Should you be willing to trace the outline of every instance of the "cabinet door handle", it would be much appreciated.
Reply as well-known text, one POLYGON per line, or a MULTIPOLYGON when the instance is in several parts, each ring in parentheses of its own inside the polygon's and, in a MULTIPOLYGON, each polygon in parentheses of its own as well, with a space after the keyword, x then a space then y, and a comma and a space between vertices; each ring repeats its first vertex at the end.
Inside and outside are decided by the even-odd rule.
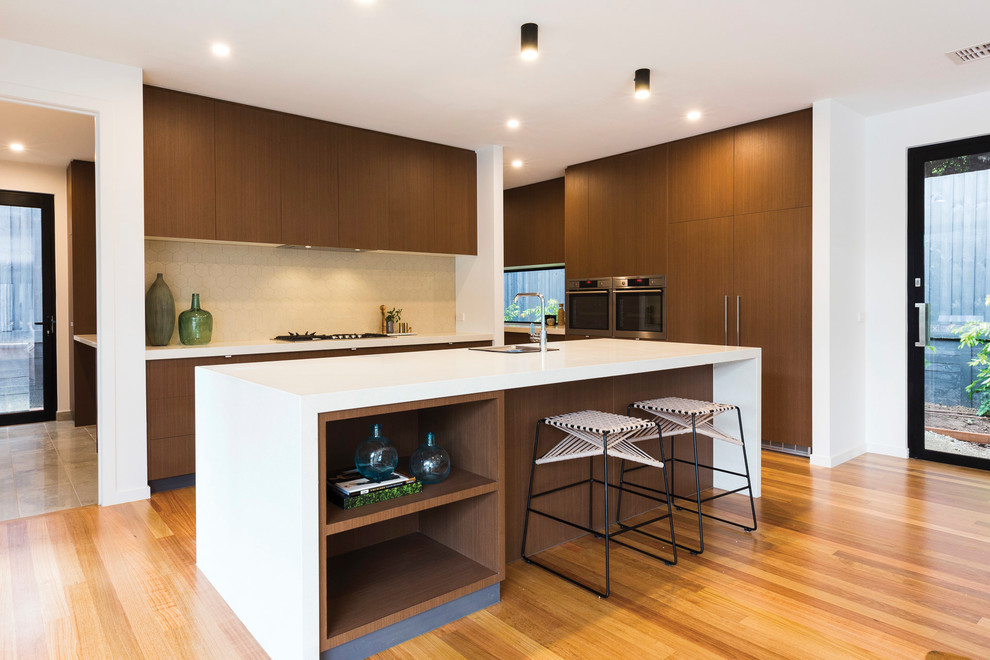
POLYGON ((741 296, 736 295, 736 326, 737 342, 737 346, 741 346, 740 327, 740 318, 741 300, 741 296))
POLYGON ((728 295, 724 295, 724 345, 728 346, 728 322, 727 318, 728 308, 728 295))
POLYGON ((923 348, 927 346, 930 340, 929 333, 929 304, 924 302, 914 303, 918 311, 918 327, 919 339, 914 346, 923 348))

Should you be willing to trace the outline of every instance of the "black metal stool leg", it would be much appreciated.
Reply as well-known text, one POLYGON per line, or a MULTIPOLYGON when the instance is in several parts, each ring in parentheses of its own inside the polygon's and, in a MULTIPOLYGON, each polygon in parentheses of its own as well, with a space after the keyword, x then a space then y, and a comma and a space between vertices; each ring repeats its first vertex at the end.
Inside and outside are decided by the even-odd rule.
POLYGON ((528 526, 530 513, 537 456, 540 429, 544 423, 544 419, 540 419, 537 424, 533 448, 533 454, 527 499, 526 509, 526 513, 524 521, 524 530, 522 540, 521 555, 522 559, 528 563, 530 562, 526 555, 526 543, 528 532, 528 526))
POLYGON ((692 551, 692 554, 701 554, 704 550, 703 525, 703 519, 701 509, 702 505, 701 496, 699 466, 696 424, 696 415, 692 413, 692 438, 694 457, 695 478, 696 492, 696 499, 698 519, 699 537, 699 547, 697 551, 692 551))
MULTIPOLYGON (((662 474, 664 485, 665 496, 668 512, 667 516, 669 524, 670 534, 670 542, 673 556, 672 561, 667 565, 676 565, 677 561, 677 544, 674 530, 673 509, 672 503, 673 499, 671 493, 672 483, 668 483, 667 462, 663 445, 663 438, 659 422, 655 422, 657 430, 661 462, 663 465, 662 474)), ((673 460, 670 465, 673 466, 673 460)))
POLYGON ((743 454, 745 471, 751 508, 752 519, 753 523, 751 528, 744 528, 746 532, 751 532, 757 529, 757 522, 755 510, 755 505, 747 454, 741 417, 741 411, 738 406, 736 408, 743 454))
POLYGON ((603 433, 603 464, 604 518, 605 558, 605 571, 606 581, 604 597, 607 598, 610 594, 610 559, 609 555, 610 541, 609 503, 608 500, 609 482, 608 477, 608 455, 607 451, 608 443, 608 432, 603 433))
MULTIPOLYGON (((588 497, 588 527, 593 530, 595 529, 593 522, 593 500, 594 478, 594 468, 593 463, 594 457, 589 457, 588 497)), ((593 532, 596 538, 602 538, 597 532, 593 532)))

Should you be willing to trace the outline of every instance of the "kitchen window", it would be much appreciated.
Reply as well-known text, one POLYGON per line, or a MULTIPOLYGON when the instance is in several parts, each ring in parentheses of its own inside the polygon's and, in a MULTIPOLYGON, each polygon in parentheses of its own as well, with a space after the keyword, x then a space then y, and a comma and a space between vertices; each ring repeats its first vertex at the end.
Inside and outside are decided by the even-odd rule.
POLYGON ((525 298, 513 303, 516 293, 529 292, 541 293, 546 300, 546 314, 556 314, 559 305, 563 304, 565 279, 563 265, 554 265, 541 267, 529 267, 506 269, 504 273, 504 322, 509 323, 522 323, 539 322, 539 301, 534 298, 525 298))

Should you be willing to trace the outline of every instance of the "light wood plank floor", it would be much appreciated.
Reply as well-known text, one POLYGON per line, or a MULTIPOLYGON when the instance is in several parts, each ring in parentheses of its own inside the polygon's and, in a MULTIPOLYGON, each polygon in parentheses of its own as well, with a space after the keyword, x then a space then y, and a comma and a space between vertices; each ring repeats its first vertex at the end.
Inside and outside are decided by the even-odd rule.
MULTIPOLYGON (((392 649, 381 658, 836 658, 841 657, 924 658, 932 651, 973 658, 990 656, 990 473, 877 456, 863 456, 832 470, 811 468, 806 460, 764 453, 764 496, 758 505, 760 529, 752 535, 714 523, 706 526, 706 553, 693 557, 684 552, 678 565, 670 568, 624 549, 613 552, 613 597, 603 601, 538 569, 518 562, 510 565, 499 604, 392 649)), ((249 658, 265 655, 194 566, 194 492, 189 489, 156 495, 149 501, 104 508, 88 507, 0 523, 0 658, 249 658)), ((601 570, 600 542, 582 539, 551 551, 561 560, 601 570)))

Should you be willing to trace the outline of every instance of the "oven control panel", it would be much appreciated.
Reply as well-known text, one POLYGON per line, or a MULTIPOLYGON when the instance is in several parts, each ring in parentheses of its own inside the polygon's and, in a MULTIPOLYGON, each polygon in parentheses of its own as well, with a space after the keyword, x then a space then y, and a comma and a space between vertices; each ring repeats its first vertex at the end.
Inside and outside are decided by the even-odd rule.
POLYGON ((626 276, 613 278, 614 288, 636 288, 659 287, 665 287, 665 275, 654 275, 652 276, 626 276))

